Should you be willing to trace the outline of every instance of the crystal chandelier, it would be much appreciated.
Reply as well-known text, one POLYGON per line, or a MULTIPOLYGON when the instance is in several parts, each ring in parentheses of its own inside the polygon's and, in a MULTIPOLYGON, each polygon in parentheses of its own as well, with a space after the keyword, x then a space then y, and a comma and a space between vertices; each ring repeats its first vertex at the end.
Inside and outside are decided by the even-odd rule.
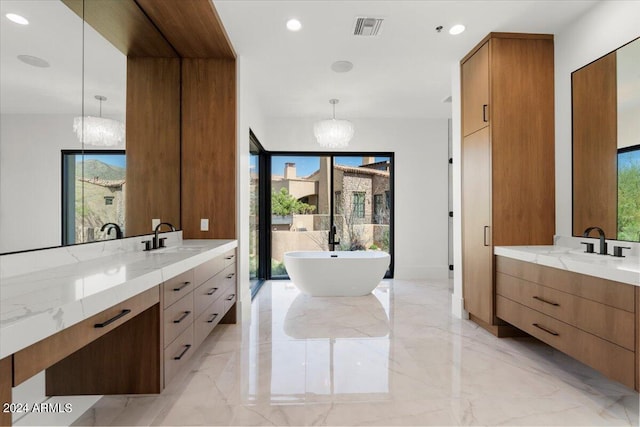
POLYGON ((86 144, 98 146, 115 146, 123 144, 125 140, 125 129, 123 123, 112 119, 102 118, 102 102, 107 100, 106 96, 99 95, 94 96, 100 103, 100 117, 90 116, 79 116, 74 118, 73 129, 80 141, 86 144))
POLYGON ((337 120, 335 117, 335 105, 340 101, 337 99, 332 99, 328 102, 333 105, 333 118, 331 119, 319 121, 314 124, 314 134, 320 146, 327 148, 343 148, 347 147, 354 134, 354 128, 352 122, 345 120, 337 120))

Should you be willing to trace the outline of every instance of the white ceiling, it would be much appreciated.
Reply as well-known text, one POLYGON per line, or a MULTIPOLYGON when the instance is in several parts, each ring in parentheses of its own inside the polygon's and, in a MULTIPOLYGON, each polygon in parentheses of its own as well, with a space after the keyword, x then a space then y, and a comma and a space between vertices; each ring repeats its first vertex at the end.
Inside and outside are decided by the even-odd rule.
POLYGON ((60 1, 44 0, 0 0, 0 111, 4 114, 83 114, 83 90, 84 94, 84 114, 99 115, 99 103, 93 96, 102 95, 108 98, 102 107, 103 116, 124 121, 126 101, 126 57, 91 27, 83 24, 82 19, 60 1), (17 59, 17 55, 29 55, 41 58, 50 63, 49 68, 39 68, 25 64, 17 59), (5 17, 5 13, 16 13, 27 18, 30 23, 24 26, 13 23, 5 17))
POLYGON ((330 98, 340 98, 336 116, 340 118, 426 117, 431 118, 451 117, 450 104, 441 102, 450 94, 452 67, 489 32, 521 32, 556 33, 598 2, 581 0, 415 1, 319 1, 213 0, 234 47, 244 64, 242 69, 266 117, 325 117, 331 114, 330 98), (355 18, 361 16, 385 18, 380 35, 375 38, 355 37, 352 33, 355 18), (334 73, 329 67, 336 60, 349 60, 355 65, 351 72, 343 74, 334 73), (298 32, 289 32, 285 27, 286 20, 293 17, 298 18, 304 27, 298 32), (463 23, 467 29, 460 36, 450 36, 447 31, 453 24, 463 23), (441 34, 434 31, 439 24, 445 27, 441 34))

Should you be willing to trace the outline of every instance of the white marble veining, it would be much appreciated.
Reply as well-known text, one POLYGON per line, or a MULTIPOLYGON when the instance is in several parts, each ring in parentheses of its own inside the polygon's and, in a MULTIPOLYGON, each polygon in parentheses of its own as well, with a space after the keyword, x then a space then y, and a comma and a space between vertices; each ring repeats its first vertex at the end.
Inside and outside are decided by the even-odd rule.
MULTIPOLYGON (((139 249, 131 251, 120 249, 106 250, 86 245, 73 246, 74 251, 66 253, 76 261, 69 263, 69 258, 55 267, 41 269, 37 268, 31 272, 3 277, 0 286, 0 359, 75 324, 221 254, 237 246, 237 240, 174 240, 167 249, 145 252, 139 249), (94 255, 103 252, 103 257, 94 255)), ((45 259, 47 254, 37 254, 38 259, 45 259)), ((22 254, 21 261, 26 260, 25 256, 36 252, 22 254)), ((15 267, 14 272, 25 268, 15 267)), ((64 248, 56 248, 59 254, 64 248)), ((98 246, 106 247, 101 242, 98 246)))
POLYGON ((538 246, 495 246, 494 251, 495 255, 502 256, 583 274, 634 285, 640 287, 640 254, 628 255, 622 258, 605 255, 591 254, 585 253, 583 249, 578 249, 554 245, 540 245, 538 246))
POLYGON ((78 419, 74 425, 477 425, 600 426, 609 425, 638 426, 639 393, 606 378, 592 369, 532 338, 498 339, 470 321, 453 318, 449 311, 451 296, 448 283, 384 280, 372 295, 364 297, 314 298, 304 296, 288 281, 267 281, 238 325, 218 325, 184 368, 161 394, 156 396, 106 396, 78 419))
MULTIPOLYGON (((53 248, 13 253, 0 256, 0 279, 30 273, 37 271, 104 257, 112 255, 119 255, 131 252, 140 252, 144 246, 141 241, 151 239, 152 235, 142 235, 128 238, 107 240, 82 244, 63 246, 53 248)), ((165 244, 169 247, 179 245, 182 240, 182 231, 161 233, 162 238, 167 238, 165 244)))

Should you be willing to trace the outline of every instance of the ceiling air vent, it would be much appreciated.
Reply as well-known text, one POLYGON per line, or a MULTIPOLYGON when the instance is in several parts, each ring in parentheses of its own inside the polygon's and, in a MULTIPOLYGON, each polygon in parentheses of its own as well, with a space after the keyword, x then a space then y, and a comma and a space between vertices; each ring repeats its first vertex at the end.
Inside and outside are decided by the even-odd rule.
POLYGON ((384 19, 378 18, 358 17, 355 22, 354 31, 354 35, 359 36, 365 36, 370 37, 377 36, 379 33, 384 19))

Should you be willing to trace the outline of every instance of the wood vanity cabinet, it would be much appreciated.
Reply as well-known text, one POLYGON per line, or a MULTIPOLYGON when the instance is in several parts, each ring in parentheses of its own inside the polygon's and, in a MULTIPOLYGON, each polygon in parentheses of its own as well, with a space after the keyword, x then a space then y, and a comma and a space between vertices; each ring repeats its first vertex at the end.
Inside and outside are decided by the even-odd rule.
POLYGON ((551 244, 555 229, 554 134, 554 96, 553 35, 491 33, 461 60, 462 136, 462 221, 463 293, 465 308, 471 319, 499 337, 508 334, 514 330, 495 316, 495 294, 493 246, 501 245, 551 244))
POLYGON ((631 388, 639 389, 638 379, 640 359, 638 351, 637 336, 640 319, 636 299, 639 288, 626 284, 498 256, 496 260, 497 316, 533 336, 631 388))
MULTIPOLYGON (((12 393, 11 389, 12 387, 12 356, 8 356, 0 360, 0 404, 4 407, 5 404, 10 404, 12 401, 11 397, 12 393)), ((0 414, 0 426, 10 426, 12 422, 12 416, 10 411, 3 411, 0 414)))
POLYGON ((163 351, 164 384, 168 384, 192 356, 203 341, 224 318, 227 323, 235 323, 235 306, 226 300, 231 294, 235 304, 236 287, 235 272, 235 248, 186 272, 163 283, 163 351))
MULTIPOLYGON (((46 370, 46 392, 47 396, 119 394, 158 394, 186 362, 218 323, 236 323, 236 250, 232 249, 217 257, 111 307, 91 317, 27 347, 0 361, 0 400, 11 403, 11 388, 17 386, 41 371, 46 370)), ((11 414, 0 416, 1 425, 11 425, 11 414)))

